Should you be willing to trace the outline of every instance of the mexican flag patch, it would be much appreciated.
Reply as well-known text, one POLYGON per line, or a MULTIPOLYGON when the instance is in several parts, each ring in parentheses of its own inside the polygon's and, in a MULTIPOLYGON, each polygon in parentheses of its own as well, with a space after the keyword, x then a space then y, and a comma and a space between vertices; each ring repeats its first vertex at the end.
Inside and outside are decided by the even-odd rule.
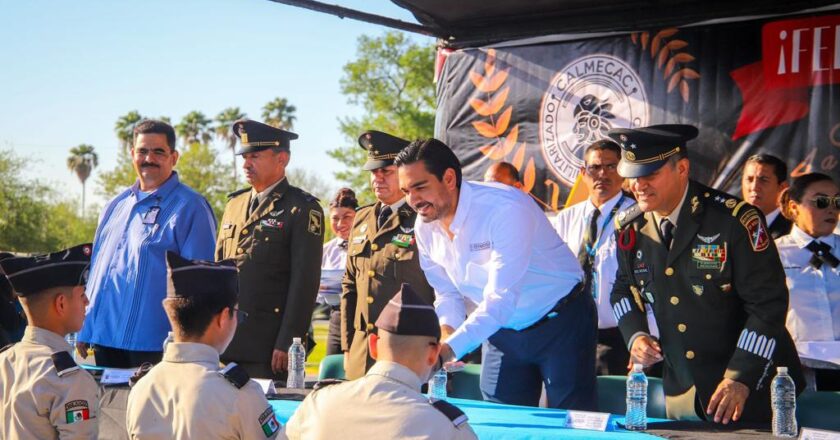
POLYGON ((76 400, 65 404, 66 422, 70 424, 90 419, 90 414, 88 402, 85 400, 76 400))
POLYGON ((267 438, 272 436, 276 432, 280 429, 280 424, 277 420, 272 407, 270 405, 259 417, 258 422, 259 422, 264 433, 267 438))

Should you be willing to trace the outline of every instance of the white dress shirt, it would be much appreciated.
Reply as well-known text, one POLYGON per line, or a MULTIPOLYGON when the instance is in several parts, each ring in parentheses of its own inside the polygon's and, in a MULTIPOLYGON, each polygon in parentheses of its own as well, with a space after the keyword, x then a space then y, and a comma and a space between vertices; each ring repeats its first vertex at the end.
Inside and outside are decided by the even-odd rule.
POLYGON ((321 265, 322 270, 334 270, 338 269, 342 270, 346 269, 347 241, 339 237, 336 237, 325 243, 323 247, 322 266, 321 265), (340 245, 345 242, 344 248, 340 245))
POLYGON ((440 221, 426 223, 418 216, 415 228, 421 266, 430 284, 436 291, 435 307, 441 324, 455 327, 456 331, 446 340, 458 358, 470 352, 501 328, 519 330, 529 327, 549 312, 583 277, 579 262, 553 230, 545 215, 527 194, 518 189, 495 183, 479 183, 463 181, 455 214, 449 230, 455 235, 450 239, 440 221), (464 297, 477 304, 476 310, 466 317, 464 297))
MULTIPOLYGON (((840 341, 840 266, 833 268, 824 263, 819 270, 808 264, 813 252, 805 248, 814 239, 794 225, 790 234, 777 239, 776 243, 783 265, 790 294, 789 308, 786 320, 786 325, 798 348, 807 346, 806 342, 821 341, 840 341)), ((818 239, 832 248, 831 253, 840 259, 840 236, 833 234, 818 239)), ((804 353, 805 357, 815 358, 804 353)))
MULTIPOLYGON (((615 281, 618 265, 616 254, 615 218, 619 212, 636 203, 632 198, 619 192, 615 196, 603 203, 599 209, 601 213, 597 221, 597 236, 595 257, 593 263, 593 283, 596 290, 594 294, 598 312, 598 329, 604 329, 618 327, 610 300, 610 294, 615 281), (615 216, 611 216, 612 209, 618 206, 615 216)), ((559 212, 552 222, 555 229, 560 238, 565 242, 573 254, 577 255, 592 215, 596 207, 591 200, 587 199, 559 212)), ((651 309, 648 305, 648 318, 651 334, 658 337, 658 333, 651 309)))
POLYGON ((317 299, 318 304, 327 304, 331 306, 336 306, 340 305, 341 283, 342 277, 346 269, 347 251, 346 241, 339 237, 336 237, 324 244, 323 249, 321 272, 321 283, 317 299), (344 248, 340 245, 345 242, 344 248))
POLYGON ((780 208, 776 208, 776 209, 772 211, 765 216, 765 220, 768 227, 776 220, 780 214, 781 213, 780 208))

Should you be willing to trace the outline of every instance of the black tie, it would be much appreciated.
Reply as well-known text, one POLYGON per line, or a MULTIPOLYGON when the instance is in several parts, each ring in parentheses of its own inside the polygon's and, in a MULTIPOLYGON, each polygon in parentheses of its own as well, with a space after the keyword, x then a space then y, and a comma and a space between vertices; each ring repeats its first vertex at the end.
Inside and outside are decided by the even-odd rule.
POLYGON ((248 214, 249 218, 251 214, 252 214, 256 211, 259 205, 259 198, 256 196, 254 196, 250 204, 248 214))
POLYGON ((390 206, 384 206, 381 210, 377 219, 377 229, 381 229, 385 223, 386 223, 392 212, 390 206))
POLYGON ((591 214, 589 223, 583 237, 579 251, 577 256, 582 268, 587 275, 590 271, 591 273, 592 261, 591 251, 596 241, 598 228, 597 221, 600 215, 600 211, 596 208, 591 214))
POLYGON ((338 245, 340 247, 338 248, 345 249, 345 251, 348 247, 348 241, 346 240, 341 240, 338 245))
POLYGON ((663 242, 667 249, 670 249, 673 237, 673 232, 674 226, 667 217, 661 220, 660 227, 660 231, 662 235, 663 242))
POLYGON ((827 264, 834 268, 835 268, 840 264, 840 260, 834 256, 831 252, 832 247, 830 245, 814 240, 806 246, 806 249, 810 250, 813 254, 809 262, 810 265, 819 270, 823 264, 827 264))

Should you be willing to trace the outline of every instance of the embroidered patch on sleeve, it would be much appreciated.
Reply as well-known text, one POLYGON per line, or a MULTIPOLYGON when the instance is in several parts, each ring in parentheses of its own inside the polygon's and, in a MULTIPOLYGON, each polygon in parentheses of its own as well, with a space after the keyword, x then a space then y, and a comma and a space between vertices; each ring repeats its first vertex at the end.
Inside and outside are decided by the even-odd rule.
POLYGON ((768 248, 770 241, 769 235, 766 230, 762 221, 759 216, 758 212, 754 210, 749 210, 743 214, 740 218, 741 223, 747 231, 749 240, 752 247, 755 252, 760 252, 765 250, 768 248))
POLYGON ((273 408, 270 406, 259 416, 258 421, 266 437, 269 438, 280 429, 280 424, 277 420, 273 408))
POLYGON ((66 422, 70 424, 90 419, 90 414, 88 402, 85 400, 75 400, 65 404, 66 422))
POLYGON ((322 235, 323 233, 322 213, 316 210, 309 210, 309 222, 308 231, 315 235, 322 235))

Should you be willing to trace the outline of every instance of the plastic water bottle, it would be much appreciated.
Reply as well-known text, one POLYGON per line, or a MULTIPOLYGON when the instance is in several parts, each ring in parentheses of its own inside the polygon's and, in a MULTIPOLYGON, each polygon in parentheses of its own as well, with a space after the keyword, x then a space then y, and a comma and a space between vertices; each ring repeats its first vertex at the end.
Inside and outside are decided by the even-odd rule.
POLYGON ((163 342, 162 347, 164 354, 166 351, 167 347, 170 343, 174 342, 173 332, 169 331, 167 336, 163 342))
POLYGON ((772 382, 771 391, 772 419, 772 425, 773 435, 777 437, 796 437, 798 433, 798 428, 795 416, 796 410, 796 392, 795 385, 791 377, 789 376, 787 367, 777 367, 777 374, 772 382))
POLYGON ((626 398, 626 411, 625 426, 627 430, 645 430, 647 427, 647 413, 646 415, 648 381, 644 373, 642 364, 633 363, 633 368, 627 379, 626 398))
POLYGON ((428 393, 429 397, 435 400, 447 400, 447 372, 441 368, 432 377, 428 384, 428 393))
POLYGON ((77 337, 76 333, 70 333, 66 335, 65 339, 70 346, 70 352, 74 360, 74 361, 78 359, 77 358, 76 345, 77 337))
POLYGON ((304 389, 305 385, 305 351, 300 338, 295 337, 288 353, 288 374, 286 387, 290 389, 304 389))

